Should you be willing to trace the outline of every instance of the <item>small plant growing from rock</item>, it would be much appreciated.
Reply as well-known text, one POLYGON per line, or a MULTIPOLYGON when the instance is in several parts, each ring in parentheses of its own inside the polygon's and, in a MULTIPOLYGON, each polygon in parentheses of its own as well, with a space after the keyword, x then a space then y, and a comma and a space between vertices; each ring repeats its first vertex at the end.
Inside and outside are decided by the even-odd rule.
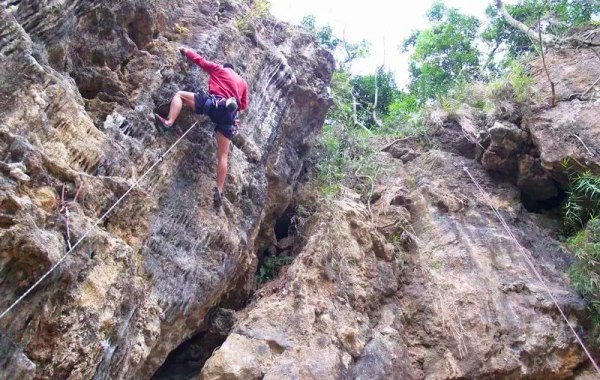
POLYGON ((573 251, 575 260, 569 272, 572 283, 575 288, 585 300, 593 323, 592 334, 596 346, 600 346, 600 221, 597 217, 589 221, 586 228, 567 240, 567 243, 573 251))
POLYGON ((600 177, 595 176, 589 171, 582 173, 575 172, 568 159, 561 163, 568 177, 570 185, 567 200, 564 206, 564 224, 567 234, 575 234, 567 240, 567 245, 573 250, 574 260, 569 272, 572 283, 575 288, 586 301, 593 323, 592 335, 596 346, 600 346, 600 215, 600 177))
POLYGON ((249 0, 248 3, 250 8, 248 12, 243 16, 239 18, 235 21, 236 28, 241 32, 245 34, 251 34, 255 33, 259 22, 265 17, 269 14, 271 7, 270 0, 249 0))
POLYGON ((275 257, 269 257, 264 260, 264 265, 260 267, 256 276, 256 280, 259 285, 276 278, 279 273, 279 271, 283 266, 291 264, 293 261, 293 257, 285 256, 279 256, 275 257))
POLYGON ((570 186, 567 192, 568 198, 564 207, 564 224, 567 232, 572 233, 585 226, 586 222, 591 219, 597 218, 600 214, 600 178, 589 171, 579 174, 574 171, 568 158, 561 163, 568 177, 570 186))

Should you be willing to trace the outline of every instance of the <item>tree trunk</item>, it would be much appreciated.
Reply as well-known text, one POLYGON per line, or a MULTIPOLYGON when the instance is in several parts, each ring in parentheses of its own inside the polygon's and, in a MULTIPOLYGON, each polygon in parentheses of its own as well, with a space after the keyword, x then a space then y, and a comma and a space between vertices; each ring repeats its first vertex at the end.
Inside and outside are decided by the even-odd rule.
POLYGON ((353 115, 353 120, 355 124, 361 127, 367 132, 372 135, 372 132, 362 123, 358 120, 357 111, 357 104, 358 104, 355 96, 353 92, 351 93, 352 97, 353 115))
POLYGON ((484 73, 488 66, 494 58, 495 55, 501 44, 501 41, 497 41, 496 45, 495 46, 488 56, 488 57, 485 63, 481 67, 480 69, 481 75, 484 75, 484 73))
MULTIPOLYGON (((535 31, 530 28, 521 22, 513 18, 503 5, 502 0, 496 0, 496 6, 505 20, 508 24, 524 33, 531 39, 536 41, 540 38, 535 31)), ((559 40, 557 37, 551 34, 541 34, 541 43, 548 45, 552 45, 559 40)))
POLYGON ((375 123, 380 129, 383 128, 383 124, 381 120, 380 121, 377 115, 378 95, 378 79, 379 69, 377 69, 375 75, 375 94, 372 115, 375 123))

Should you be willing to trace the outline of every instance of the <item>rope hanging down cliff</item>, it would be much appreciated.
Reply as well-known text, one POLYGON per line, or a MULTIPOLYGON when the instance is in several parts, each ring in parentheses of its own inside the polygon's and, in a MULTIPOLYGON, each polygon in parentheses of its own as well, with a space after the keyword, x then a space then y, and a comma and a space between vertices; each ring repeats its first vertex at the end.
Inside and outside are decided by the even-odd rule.
POLYGON ((487 203, 492 209, 494 213, 510 237, 515 243, 526 262, 546 291, 552 300, 565 322, 573 333, 579 344, 582 348, 598 373, 600 374, 600 368, 576 331, 568 319, 547 285, 529 257, 524 247, 519 242, 507 223, 498 210, 487 193, 471 173, 465 164, 462 162, 460 163, 454 163, 455 167, 460 168, 467 173, 467 174, 482 194, 487 203))
POLYGON ((5 310, 0 315, 0 320, 4 317, 30 293, 64 261, 82 242, 109 214, 113 210, 117 207, 138 184, 160 163, 163 161, 165 156, 198 124, 196 121, 192 126, 190 126, 184 134, 162 154, 159 157, 149 169, 122 195, 83 235, 53 266, 24 293, 5 310))

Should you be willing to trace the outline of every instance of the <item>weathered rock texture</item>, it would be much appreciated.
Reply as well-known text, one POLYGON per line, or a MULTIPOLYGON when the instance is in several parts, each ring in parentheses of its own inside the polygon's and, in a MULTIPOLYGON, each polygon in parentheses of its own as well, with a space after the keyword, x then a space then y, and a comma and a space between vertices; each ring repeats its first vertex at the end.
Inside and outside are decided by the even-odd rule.
MULTIPOLYGON (((0 379, 200 379, 204 380, 261 379, 568 379, 585 358, 549 298, 469 177, 453 163, 462 161, 484 187, 529 254, 572 323, 580 331, 586 308, 564 278, 571 256, 557 240, 551 218, 526 212, 521 202, 523 194, 540 203, 558 195, 564 180, 559 164, 568 157, 581 168, 598 169, 599 106, 596 89, 582 94, 599 74, 582 75, 595 58, 585 52, 567 51, 548 59, 561 93, 581 91, 581 97, 562 97, 557 108, 537 107, 529 114, 498 108, 493 115, 476 115, 469 109, 441 117, 430 137, 436 148, 427 149, 408 139, 377 156, 382 168, 372 204, 364 206, 350 193, 343 199, 322 203, 291 240, 274 242, 272 225, 288 208, 311 138, 323 122, 329 103, 326 87, 333 71, 333 58, 301 30, 268 19, 258 20, 245 2, 181 0, 91 0, 2 1, 0 44, 0 307, 6 308, 67 251, 65 221, 59 212, 63 184, 69 201, 83 185, 77 201, 70 206, 71 241, 76 241, 179 136, 156 131, 150 119, 154 107, 164 113, 174 91, 206 86, 206 76, 180 62, 177 46, 184 43, 216 61, 232 61, 250 85, 250 109, 242 120, 241 135, 231 153, 224 211, 217 215, 211 205, 215 174, 215 147, 210 124, 203 120, 141 184, 38 289, 0 322, 0 379), (257 249, 269 246, 275 251, 300 253, 293 264, 234 317, 252 290, 257 249)), ((179 134, 197 118, 185 110, 177 126, 179 134)), ((543 72, 533 71, 538 85, 543 72)))
MULTIPOLYGON (((584 358, 574 338, 565 327, 558 312, 486 202, 464 172, 454 167, 453 162, 461 158, 439 151, 428 151, 407 165, 384 156, 377 160, 388 168, 384 173, 370 214, 365 206, 346 199, 322 205, 322 210, 308 220, 303 235, 309 236, 306 246, 292 265, 278 281, 278 292, 261 296, 249 307, 226 341, 208 361, 199 379, 470 379, 502 378, 566 379, 584 358)), ((466 162, 508 221, 512 225, 554 294, 576 325, 586 308, 561 275, 571 262, 568 252, 533 221, 521 205, 519 191, 512 184, 492 180, 474 161, 466 162)))
MULTIPOLYGON (((333 58, 304 31, 269 19, 254 20, 245 1, 156 0, 54 1, 27 0, 3 2, 0 12, 0 161, 0 307, 4 309, 59 259, 67 250, 64 219, 59 213, 62 186, 66 185, 66 200, 72 200, 79 185, 83 186, 77 201, 70 208, 71 242, 75 242, 179 136, 157 132, 150 120, 154 107, 164 112, 176 89, 193 90, 207 85, 207 77, 194 67, 187 76, 179 59, 178 44, 185 44, 212 60, 232 62, 250 85, 250 109, 242 118, 241 135, 231 152, 224 211, 217 216, 212 207, 212 191, 215 181, 215 144, 211 124, 204 119, 174 150, 47 280, 0 322, 2 362, 0 379, 149 379, 173 349, 187 339, 208 329, 205 318, 209 309, 219 303, 240 304, 239 295, 251 290, 255 266, 256 239, 262 224, 270 231, 280 209, 287 206, 311 138, 322 124, 330 102, 326 88, 333 71, 333 58), (235 24, 252 24, 243 35, 235 24)), ((197 118, 185 110, 176 128, 185 130, 197 118)))
MULTIPOLYGON (((295 261, 271 286, 259 292, 250 306, 242 313, 230 336, 207 362, 198 380, 261 379, 562 379, 591 376, 578 368, 587 359, 548 295, 474 183, 462 168, 463 163, 487 192, 493 204, 499 209, 575 328, 583 333, 585 321, 585 305, 569 284, 565 274, 571 263, 571 255, 557 239, 559 228, 551 216, 527 212, 523 198, 552 204, 551 199, 560 198, 564 168, 558 165, 567 157, 581 164, 579 169, 597 170, 600 105, 594 99, 565 100, 554 108, 547 107, 539 88, 529 108, 496 109, 486 116, 466 107, 452 114, 429 115, 435 125, 429 137, 435 149, 426 149, 408 138, 389 146, 376 159, 381 168, 372 204, 368 208, 349 195, 321 205, 319 211, 308 219, 299 233, 308 241, 295 261), (570 127, 566 120, 574 120, 580 128, 570 127), (572 136, 577 132, 587 147, 572 136)), ((590 87, 599 75, 582 75, 585 63, 575 51, 563 52, 555 74, 558 84, 577 82, 570 73, 577 72, 577 78, 587 78, 578 88, 590 87)), ((542 73, 534 71, 537 87, 542 73)))

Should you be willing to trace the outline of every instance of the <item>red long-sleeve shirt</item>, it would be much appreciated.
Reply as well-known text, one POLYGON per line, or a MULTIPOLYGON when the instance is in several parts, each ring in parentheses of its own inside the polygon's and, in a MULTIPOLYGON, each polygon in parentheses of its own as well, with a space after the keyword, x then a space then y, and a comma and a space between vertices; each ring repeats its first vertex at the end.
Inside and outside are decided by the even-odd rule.
POLYGON ((186 53, 187 58, 189 59, 210 75, 209 84, 209 93, 222 96, 226 98, 235 97, 238 103, 238 110, 242 111, 247 109, 248 101, 248 93, 247 84, 244 79, 231 69, 225 68, 221 65, 207 60, 203 57, 189 50, 186 53))

